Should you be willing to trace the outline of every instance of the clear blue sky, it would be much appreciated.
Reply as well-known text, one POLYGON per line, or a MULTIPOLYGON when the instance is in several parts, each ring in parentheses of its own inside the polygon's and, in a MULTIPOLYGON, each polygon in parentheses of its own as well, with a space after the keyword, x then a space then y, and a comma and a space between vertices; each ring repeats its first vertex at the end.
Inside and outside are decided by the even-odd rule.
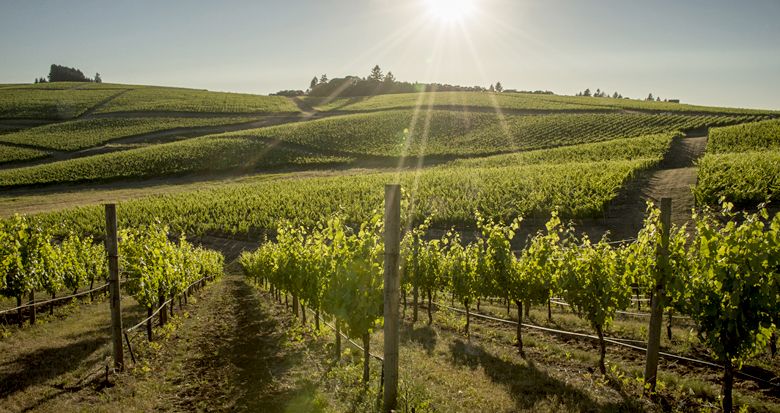
POLYGON ((216 1, 87 1, 2 0, 0 11, 0 83, 30 82, 34 77, 46 75, 51 62, 80 68, 90 76, 99 71, 107 82, 180 86, 266 94, 281 89, 305 89, 312 77, 326 72, 330 77, 352 74, 365 76, 375 63, 401 80, 486 86, 500 80, 506 88, 551 90, 568 95, 588 87, 640 98, 652 94, 702 104, 780 109, 780 0, 646 0, 473 0, 475 9, 456 23, 442 21, 431 13, 424 0, 216 1))

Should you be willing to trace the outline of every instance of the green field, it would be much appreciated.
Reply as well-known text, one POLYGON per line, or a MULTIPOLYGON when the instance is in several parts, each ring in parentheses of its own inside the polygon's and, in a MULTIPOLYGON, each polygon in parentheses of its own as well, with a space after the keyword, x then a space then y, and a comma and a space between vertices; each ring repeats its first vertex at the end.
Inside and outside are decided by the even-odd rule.
POLYGON ((74 89, 70 90, 60 89, 53 90, 38 88, 8 89, 0 89, 0 119, 14 118, 29 119, 56 119, 60 120, 72 118, 82 114, 102 101, 122 92, 114 89, 74 89))
POLYGON ((656 112, 680 112, 726 114, 767 114, 771 111, 747 109, 714 107, 628 99, 622 99, 514 93, 434 92, 380 95, 369 97, 343 98, 323 98, 317 97, 307 98, 306 102, 318 110, 327 111, 333 110, 348 111, 370 111, 409 108, 418 108, 422 110, 432 107, 446 107, 465 111, 477 109, 492 109, 497 112, 504 110, 553 111, 603 111, 636 110, 656 112))
POLYGON ((288 98, 276 96, 265 96, 235 93, 212 92, 203 90, 153 87, 145 87, 131 90, 119 96, 98 110, 97 113, 125 112, 194 112, 227 113, 296 113, 300 110, 288 98))
POLYGON ((29 160, 43 157, 48 155, 48 153, 40 150, 32 149, 0 144, 0 163, 29 160))
POLYGON ((388 94, 369 97, 339 98, 334 99, 314 97, 306 98, 306 102, 316 109, 324 111, 336 110, 349 111, 368 111, 396 109, 418 108, 424 111, 431 107, 435 108, 443 106, 459 110, 467 111, 472 108, 492 109, 497 112, 501 110, 564 111, 608 110, 611 108, 599 108, 584 104, 551 101, 542 99, 536 95, 516 94, 508 93, 504 94, 464 92, 424 92, 420 93, 388 94))
POLYGON ((223 136, 216 135, 104 154, 32 166, 0 171, 0 186, 4 187, 101 181, 123 178, 148 178, 198 172, 212 172, 228 169, 243 171, 295 165, 314 165, 340 163, 350 161, 345 158, 321 155, 303 150, 291 150, 277 147, 263 140, 223 136))
MULTIPOLYGON (((507 154, 485 159, 485 164, 464 162, 416 171, 361 173, 330 177, 296 178, 294 174, 256 182, 231 184, 224 187, 187 193, 152 197, 122 204, 124 225, 135 225, 154 215, 169 223, 175 230, 187 233, 216 233, 245 234, 262 229, 273 229, 283 217, 311 224, 338 211, 351 221, 358 222, 366 219, 381 201, 383 183, 397 179, 415 195, 415 219, 420 220, 431 214, 436 225, 474 225, 474 210, 479 210, 492 217, 506 219, 520 215, 545 215, 555 208, 568 217, 586 217, 598 215, 624 184, 638 171, 657 163, 663 156, 673 136, 669 134, 564 148, 529 153, 529 164, 506 162, 507 154)), ((99 231, 101 210, 97 207, 86 207, 43 216, 47 222, 64 222, 71 226, 91 231, 99 231)), ((0 175, 0 179, 12 179, 8 176, 0 175)))
POLYGON ((417 115, 412 111, 394 111, 349 115, 235 133, 236 136, 248 136, 279 139, 316 148, 341 151, 356 154, 382 156, 479 155, 554 147, 681 130, 747 121, 748 117, 627 114, 562 114, 531 116, 518 115, 503 116, 487 113, 469 113, 434 110, 417 115))
POLYGON ((57 150, 71 151, 96 146, 118 138, 170 129, 203 126, 210 126, 248 122, 257 119, 257 117, 241 117, 167 118, 155 117, 153 118, 101 118, 57 123, 25 130, 0 136, 0 142, 22 144, 57 150))
POLYGON ((710 134, 706 155, 699 162, 698 181, 695 191, 696 201, 701 205, 715 205, 722 199, 736 204, 740 206, 751 207, 763 202, 780 200, 780 120, 774 119, 760 122, 713 129, 710 134))

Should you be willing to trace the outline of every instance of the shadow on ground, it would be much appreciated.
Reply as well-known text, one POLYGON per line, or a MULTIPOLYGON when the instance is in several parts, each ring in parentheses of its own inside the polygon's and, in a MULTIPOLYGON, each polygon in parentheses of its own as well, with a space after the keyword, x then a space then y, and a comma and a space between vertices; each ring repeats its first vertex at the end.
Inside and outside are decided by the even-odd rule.
POLYGON ((566 411, 596 411, 605 412, 642 411, 642 406, 635 402, 624 397, 623 403, 601 405, 584 392, 539 370, 531 360, 525 363, 502 359, 490 353, 481 346, 470 343, 458 339, 450 343, 451 363, 455 365, 466 366, 472 369, 482 368, 487 376, 495 383, 507 386, 518 410, 530 410, 536 407, 537 403, 554 398, 564 405, 566 411))
POLYGON ((109 335, 104 337, 95 337, 85 339, 62 346, 41 348, 0 365, 0 399, 4 399, 18 392, 23 391, 32 386, 44 383, 79 367, 80 363, 109 342, 109 335))

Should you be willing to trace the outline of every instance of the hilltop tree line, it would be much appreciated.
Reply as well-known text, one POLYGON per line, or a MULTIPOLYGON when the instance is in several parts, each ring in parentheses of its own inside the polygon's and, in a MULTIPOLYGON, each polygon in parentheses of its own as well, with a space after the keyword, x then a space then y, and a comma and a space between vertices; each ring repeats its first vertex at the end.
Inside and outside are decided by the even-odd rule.
MULTIPOLYGON (((593 93, 588 87, 585 90, 576 94, 576 96, 595 97, 599 97, 619 99, 624 99, 623 95, 616 91, 611 95, 604 91, 597 89, 593 93)), ((658 96, 654 97, 653 93, 649 93, 649 95, 644 100, 648 101, 669 102, 679 103, 678 99, 662 99, 658 96)), ((625 97, 625 99, 630 99, 629 97, 625 97)))
POLYGON ((99 73, 95 74, 94 78, 89 78, 85 76, 81 70, 74 68, 53 64, 50 67, 50 71, 47 77, 36 78, 34 83, 59 82, 89 82, 102 83, 102 79, 99 73))
MULTIPOLYGON (((477 86, 464 86, 436 83, 425 83, 398 81, 391 71, 384 73, 379 65, 375 65, 366 77, 351 76, 329 79, 326 74, 312 78, 306 91, 300 90, 283 90, 273 94, 283 96, 300 96, 305 95, 321 97, 334 97, 339 96, 344 97, 367 96, 384 94, 441 91, 471 91, 482 92, 486 91, 501 92, 505 90, 499 81, 488 88, 477 86)), ((536 93, 553 93, 548 91, 537 91, 536 93)))

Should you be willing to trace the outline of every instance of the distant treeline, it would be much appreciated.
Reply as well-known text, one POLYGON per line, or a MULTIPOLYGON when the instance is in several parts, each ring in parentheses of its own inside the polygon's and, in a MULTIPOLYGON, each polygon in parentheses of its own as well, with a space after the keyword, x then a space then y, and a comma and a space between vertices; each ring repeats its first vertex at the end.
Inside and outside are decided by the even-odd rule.
MULTIPOLYGON (((478 86, 464 86, 436 83, 423 83, 398 81, 392 73, 383 74, 382 70, 377 64, 366 78, 355 76, 348 76, 341 78, 330 79, 324 74, 319 78, 315 76, 311 81, 309 87, 306 91, 300 90, 283 90, 273 94, 281 96, 297 96, 306 95, 320 97, 343 97, 368 96, 384 94, 441 91, 494 91, 499 92, 503 91, 500 81, 488 88, 478 86)), ((536 91, 535 93, 553 93, 548 91, 536 91)))
POLYGON ((46 83, 48 78, 48 82, 90 82, 103 83, 99 73, 96 73, 94 78, 89 78, 85 76, 81 70, 74 68, 52 64, 50 67, 50 71, 48 77, 36 78, 35 83, 46 83))

